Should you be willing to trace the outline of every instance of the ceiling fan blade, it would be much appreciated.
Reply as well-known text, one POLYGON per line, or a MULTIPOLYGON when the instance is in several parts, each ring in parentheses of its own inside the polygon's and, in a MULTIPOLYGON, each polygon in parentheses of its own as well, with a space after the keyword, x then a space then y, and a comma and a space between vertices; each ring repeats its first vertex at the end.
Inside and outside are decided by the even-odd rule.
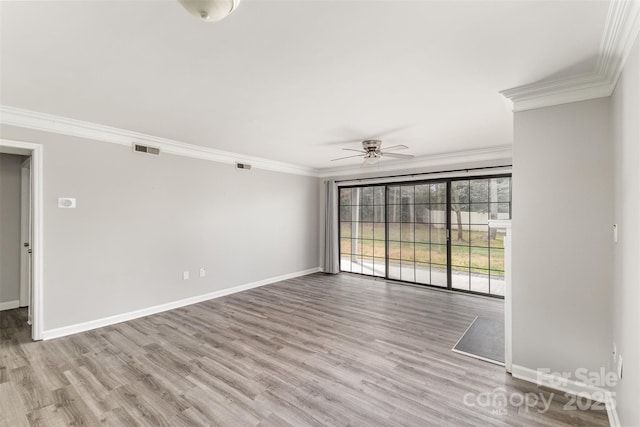
POLYGON ((357 157, 361 157, 363 155, 359 154, 361 155, 354 155, 340 158, 332 159, 330 160, 333 161, 341 160, 345 159, 357 157))
POLYGON ((391 153, 382 152, 381 155, 388 157, 402 159, 410 159, 414 157, 413 155, 407 155, 403 154, 391 153))
POLYGON ((342 150, 351 151, 355 151, 361 153, 366 153, 366 151, 359 149, 343 148, 342 149, 342 150))
POLYGON ((407 149, 409 148, 405 145, 395 145, 390 147, 385 147, 384 150, 386 152, 391 151, 395 151, 407 149))

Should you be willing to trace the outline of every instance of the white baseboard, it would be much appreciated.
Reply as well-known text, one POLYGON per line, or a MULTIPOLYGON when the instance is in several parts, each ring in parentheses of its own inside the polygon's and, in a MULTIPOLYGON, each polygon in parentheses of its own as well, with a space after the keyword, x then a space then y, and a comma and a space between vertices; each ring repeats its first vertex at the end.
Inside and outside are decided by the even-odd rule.
POLYGON ((0 302, 0 311, 8 310, 12 309, 19 308, 20 304, 19 299, 14 301, 0 302))
POLYGON ((593 401, 604 403, 607 410, 610 426, 615 427, 621 426, 620 425, 615 405, 615 399, 613 395, 609 390, 589 384, 569 379, 517 365, 512 364, 512 376, 535 384, 581 397, 586 397, 593 401))
POLYGON ((193 297, 183 299, 138 310, 82 323, 44 331, 42 335, 43 340, 53 339, 119 323, 186 306, 247 290, 274 283, 314 273, 319 272, 321 268, 317 267, 311 269, 270 278, 233 287, 193 297))

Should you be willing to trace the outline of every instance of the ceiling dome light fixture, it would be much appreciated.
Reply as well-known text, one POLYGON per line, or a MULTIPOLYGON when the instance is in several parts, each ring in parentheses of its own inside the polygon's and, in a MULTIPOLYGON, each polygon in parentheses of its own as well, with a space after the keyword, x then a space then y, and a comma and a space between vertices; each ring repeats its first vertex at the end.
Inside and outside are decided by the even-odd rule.
POLYGON ((221 20, 230 14, 238 7, 240 0, 178 0, 187 11, 193 15, 207 22, 216 22, 221 20))

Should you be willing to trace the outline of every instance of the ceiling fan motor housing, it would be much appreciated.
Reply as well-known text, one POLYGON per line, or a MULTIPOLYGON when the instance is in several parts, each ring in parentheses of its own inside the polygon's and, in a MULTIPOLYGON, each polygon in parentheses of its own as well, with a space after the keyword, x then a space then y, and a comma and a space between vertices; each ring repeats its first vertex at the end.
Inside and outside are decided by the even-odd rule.
POLYGON ((362 144, 365 151, 365 159, 369 159, 378 158, 381 156, 380 148, 382 141, 380 140, 363 140, 362 144))
POLYGON ((363 148, 367 151, 375 151, 379 150, 382 141, 378 140, 365 140, 362 142, 363 148))

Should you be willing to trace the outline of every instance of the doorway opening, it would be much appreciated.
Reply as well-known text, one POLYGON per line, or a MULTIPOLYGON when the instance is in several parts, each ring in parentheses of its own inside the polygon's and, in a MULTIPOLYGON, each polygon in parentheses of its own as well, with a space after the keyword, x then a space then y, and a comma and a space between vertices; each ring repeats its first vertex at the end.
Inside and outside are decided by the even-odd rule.
POLYGON ((0 140, 0 154, 3 164, 2 172, 3 176, 2 192, 0 196, 3 206, 2 225, 2 259, 3 269, 0 290, 0 310, 24 308, 13 318, 25 323, 31 327, 31 339, 36 340, 42 339, 42 186, 42 145, 19 141, 0 140))

